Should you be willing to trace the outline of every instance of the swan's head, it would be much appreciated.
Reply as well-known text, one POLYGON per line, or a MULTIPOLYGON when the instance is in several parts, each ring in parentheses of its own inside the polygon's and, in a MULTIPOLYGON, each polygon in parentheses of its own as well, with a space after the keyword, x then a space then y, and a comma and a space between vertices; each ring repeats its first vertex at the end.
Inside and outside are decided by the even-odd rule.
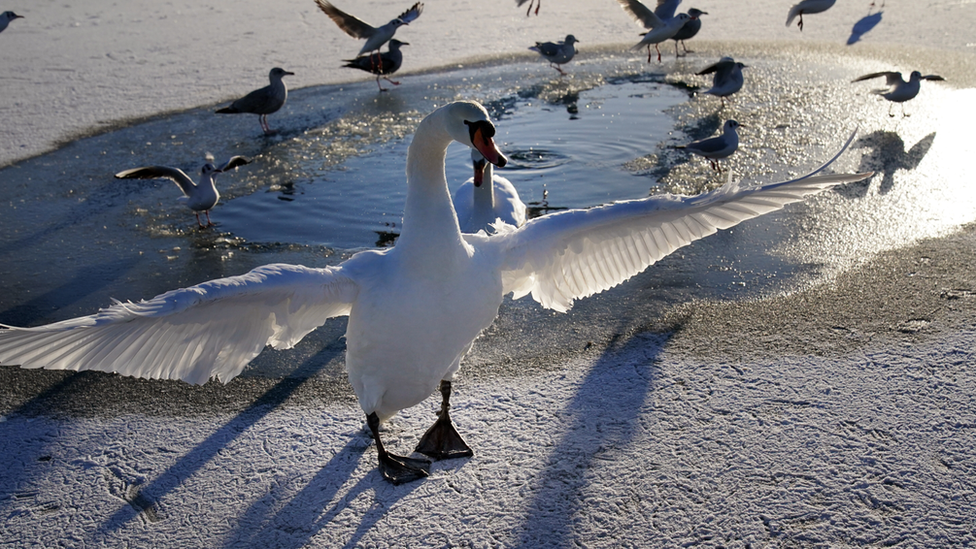
POLYGON ((474 171, 473 180, 473 185, 476 187, 480 187, 484 181, 485 174, 488 163, 484 156, 476 148, 471 148, 471 157, 474 171))
POLYGON ((475 102, 456 102, 449 106, 451 119, 448 125, 448 130, 453 139, 480 152, 488 162, 499 167, 505 166, 508 160, 494 143, 495 127, 490 121, 488 113, 483 106, 475 102))

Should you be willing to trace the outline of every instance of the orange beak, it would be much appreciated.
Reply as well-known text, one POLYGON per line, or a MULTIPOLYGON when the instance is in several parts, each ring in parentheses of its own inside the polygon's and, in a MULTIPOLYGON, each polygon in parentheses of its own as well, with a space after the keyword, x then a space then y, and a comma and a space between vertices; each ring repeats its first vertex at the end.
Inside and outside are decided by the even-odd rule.
POLYGON ((481 159, 483 160, 473 161, 474 170, 473 183, 475 187, 480 187, 484 180, 484 176, 486 168, 488 164, 487 160, 481 159))
POLYGON ((474 147, 484 156, 487 161, 496 166, 503 167, 507 164, 508 160, 495 144, 492 138, 495 134, 495 128, 489 121, 483 121, 469 122, 465 121, 469 128, 471 142, 474 147))

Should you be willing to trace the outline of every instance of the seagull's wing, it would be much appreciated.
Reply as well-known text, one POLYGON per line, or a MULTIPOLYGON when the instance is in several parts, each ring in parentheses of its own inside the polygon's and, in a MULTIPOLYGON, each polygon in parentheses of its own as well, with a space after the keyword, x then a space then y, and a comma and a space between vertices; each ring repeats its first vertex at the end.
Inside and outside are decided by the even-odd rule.
POLYGON ((805 6, 802 2, 791 7, 788 16, 785 26, 790 27, 792 22, 801 12, 805 6))
POLYGON ((883 72, 877 72, 864 75, 852 80, 852 83, 873 79, 879 77, 885 77, 888 85, 891 86, 904 83, 900 72, 885 71, 883 72))
POLYGON ((237 167, 251 163, 246 157, 240 156, 233 156, 225 163, 217 167, 216 171, 220 172, 224 172, 237 167))
POLYGON ((213 377, 225 383, 237 375, 267 344, 279 348, 289 348, 328 318, 347 314, 358 292, 357 284, 343 274, 343 267, 315 269, 291 265, 277 264, 260 267, 244 275, 214 280, 191 287, 172 291, 140 303, 117 303, 94 314, 34 328, 0 328, 0 363, 25 367, 80 371, 96 370, 149 379, 179 379, 196 384, 203 384, 213 377))
POLYGON ((664 24, 662 20, 657 15, 638 0, 618 0, 620 6, 645 28, 650 29, 656 28, 664 24))
POLYGON ((115 174, 115 178, 122 179, 149 179, 166 178, 174 181, 181 190, 185 196, 189 196, 196 185, 182 170, 164 166, 149 166, 126 170, 115 174))
POLYGON ((327 15, 345 32, 350 36, 356 38, 365 39, 371 36, 376 32, 376 28, 369 24, 337 8, 326 0, 314 0, 319 8, 327 15))
POLYGON ((514 292, 515 299, 528 294, 545 307, 560 311, 567 311, 576 299, 604 291, 628 279, 682 246, 748 219, 773 211, 837 184, 861 180, 872 174, 814 176, 830 162, 817 170, 795 180, 745 189, 732 182, 712 192, 695 197, 668 195, 618 203, 596 208, 556 213, 530 220, 520 230, 497 224, 498 234, 489 241, 500 244, 504 264, 502 276, 505 293, 514 292))
POLYGON ((398 18, 406 24, 408 24, 417 19, 421 14, 424 8, 424 4, 420 2, 416 2, 413 6, 401 14, 398 18))
POLYGON ((690 143, 683 148, 698 150, 703 153, 712 153, 723 150, 730 145, 724 137, 720 136, 690 143))
POLYGON ((676 11, 678 6, 682 0, 658 0, 657 5, 653 12, 661 19, 665 21, 674 17, 676 11))
POLYGON ((704 75, 720 71, 731 72, 731 69, 735 64, 734 60, 724 58, 719 61, 703 69, 696 74, 700 75, 704 75))
POLYGON ((538 52, 545 56, 551 57, 557 55, 560 51, 560 44, 556 44, 551 42, 540 43, 542 42, 536 42, 536 46, 529 48, 530 50, 538 52))

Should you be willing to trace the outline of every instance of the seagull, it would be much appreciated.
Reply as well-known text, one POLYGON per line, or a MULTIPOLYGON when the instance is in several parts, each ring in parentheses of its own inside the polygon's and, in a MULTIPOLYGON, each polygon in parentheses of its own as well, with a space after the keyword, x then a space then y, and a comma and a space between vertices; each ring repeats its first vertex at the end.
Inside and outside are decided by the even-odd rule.
POLYGON ((676 148, 683 149, 703 157, 709 159, 712 169, 720 172, 722 171, 716 160, 728 157, 734 153, 738 147, 739 139, 736 129, 742 126, 735 120, 729 120, 724 123, 722 135, 706 139, 693 142, 686 145, 677 146, 676 148))
POLYGON ((287 88, 283 80, 283 76, 295 74, 275 66, 269 73, 270 82, 269 86, 250 92, 245 96, 235 101, 228 107, 218 109, 215 113, 245 113, 258 114, 261 126, 266 136, 275 133, 268 124, 267 115, 277 112, 284 104, 287 98, 287 88))
POLYGON ((361 56, 351 60, 343 60, 347 64, 342 67, 354 68, 369 72, 376 75, 376 81, 380 91, 387 91, 387 89, 382 87, 380 80, 381 77, 397 87, 400 82, 392 80, 386 76, 394 73, 401 67, 403 55, 399 47, 410 44, 396 39, 389 40, 389 47, 387 52, 380 55, 378 61, 372 56, 361 56))
POLYGON ((352 37, 359 39, 366 39, 366 42, 357 55, 361 56, 365 54, 375 52, 375 61, 380 64, 380 56, 379 51, 382 46, 392 39, 396 31, 400 26, 407 25, 418 18, 423 11, 424 3, 416 2, 412 7, 405 11, 398 17, 379 27, 374 27, 356 17, 341 11, 326 0, 315 0, 318 7, 336 23, 338 27, 352 37))
POLYGON ((4 11, 0 16, 0 32, 6 29, 9 23, 13 20, 19 18, 24 18, 24 16, 18 15, 11 11, 4 11))
POLYGON ((446 183, 445 160, 448 146, 455 141, 478 150, 491 163, 502 168, 508 161, 492 140, 496 132, 486 109, 476 102, 460 101, 436 109, 420 123, 408 148, 406 167, 407 190, 401 234, 394 248, 361 251, 338 265, 318 268, 284 264, 264 265, 242 275, 217 279, 163 294, 147 301, 117 303, 94 314, 32 328, 0 329, 0 364, 64 370, 97 370, 150 379, 179 379, 200 385, 212 378, 227 383, 267 346, 289 348, 330 318, 347 315, 346 370, 375 442, 380 474, 395 485, 429 476, 429 460, 395 455, 381 441, 379 425, 400 410, 417 405, 439 389, 442 404, 436 422, 422 437, 416 451, 437 460, 474 454, 453 426, 449 412, 453 379, 474 339, 495 320, 506 293, 518 298, 530 295, 544 307, 565 313, 580 298, 599 293, 625 281, 682 246, 841 183, 863 180, 872 174, 816 175, 841 154, 814 172, 794 180, 742 189, 732 180, 718 190, 692 197, 668 194, 581 210, 568 210, 535 218, 518 227, 496 223, 497 234, 462 234, 446 183))
POLYGON ((694 37, 698 33, 701 28, 702 23, 699 16, 709 14, 695 8, 690 8, 687 13, 689 19, 678 31, 671 39, 675 41, 676 58, 679 57, 678 50, 678 44, 680 41, 685 54, 694 52, 688 50, 684 41, 694 37))
MULTIPOLYGON (((943 77, 936 75, 923 75, 918 71, 913 71, 908 82, 904 81, 900 72, 889 71, 868 74, 855 79, 851 83, 863 81, 883 76, 885 77, 888 88, 874 90, 870 92, 880 96, 893 103, 901 103, 902 116, 910 116, 904 112, 904 102, 911 100, 920 92, 920 80, 945 81, 943 77)), ((893 104, 889 106, 889 117, 895 117, 891 111, 893 104)))
POLYGON ((539 9, 541 6, 541 0, 516 0, 517 7, 520 7, 526 3, 530 3, 529 4, 526 14, 527 18, 532 11, 533 4, 535 7, 535 15, 538 15, 539 9))
MULTIPOLYGON (((658 62, 662 61, 658 44, 673 37, 684 25, 690 18, 688 14, 680 14, 667 20, 663 20, 638 0, 618 0, 620 6, 639 23, 650 31, 642 34, 643 38, 639 43, 631 48, 638 49, 647 46, 649 64, 651 61, 650 47, 653 43, 658 55, 658 62)), ((666 2, 669 0, 659 0, 658 5, 666 2)))
POLYGON ((794 19, 799 16, 798 26, 801 32, 803 29, 803 14, 809 14, 820 13, 825 11, 830 8, 835 4, 836 0, 802 0, 790 9, 786 23, 786 27, 789 27, 794 19))
POLYGON ((458 188, 453 197, 453 204, 456 211, 462 233, 475 233, 482 229, 491 234, 496 231, 492 226, 497 220, 519 228, 527 221, 527 207, 521 200, 515 187, 508 179, 494 174, 493 167, 477 149, 471 148, 471 157, 475 174, 458 188))
POLYGON ((114 175, 119 179, 149 179, 166 178, 175 182, 184 195, 179 201, 186 204, 195 214, 200 229, 214 226, 208 212, 218 203, 220 196, 215 185, 215 175, 249 163, 248 159, 242 156, 233 156, 225 163, 219 166, 214 166, 212 157, 208 157, 208 162, 202 166, 199 183, 194 183, 190 177, 180 169, 163 166, 148 166, 125 170, 114 175), (198 216, 201 211, 205 213, 208 222, 205 226, 198 216))
POLYGON ((535 46, 529 48, 529 50, 537 52, 543 57, 562 75, 566 74, 560 67, 560 65, 570 62, 577 52, 574 44, 578 43, 576 38, 571 34, 566 36, 565 40, 559 43, 547 42, 536 42, 535 46))
MULTIPOLYGON (((670 40, 675 40, 676 58, 679 57, 677 48, 679 40, 687 53, 691 52, 685 47, 683 41, 691 38, 697 34, 701 27, 700 15, 708 13, 694 8, 690 8, 687 13, 689 19, 670 40)), ((682 0, 659 0, 654 10, 654 14, 663 21, 667 21, 674 18, 677 8, 682 0)))
POLYGON ((723 57, 717 62, 698 72, 697 75, 704 75, 714 73, 712 87, 702 93, 714 95, 721 98, 724 106, 726 98, 737 92, 742 88, 744 81, 742 69, 748 67, 742 63, 734 61, 733 57, 723 57))

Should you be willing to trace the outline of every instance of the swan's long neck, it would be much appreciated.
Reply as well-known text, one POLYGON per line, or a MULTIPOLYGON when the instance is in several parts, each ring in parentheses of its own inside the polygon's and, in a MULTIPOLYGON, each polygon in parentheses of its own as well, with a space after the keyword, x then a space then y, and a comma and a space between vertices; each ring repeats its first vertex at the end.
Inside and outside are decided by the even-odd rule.
POLYGON ((445 163, 447 147, 453 140, 445 127, 449 113, 448 109, 441 109, 422 121, 408 150, 406 173, 408 187, 401 234, 396 245, 397 249, 406 252, 404 256, 415 257, 423 261, 425 257, 449 257, 457 253, 466 255, 466 246, 463 242, 457 218, 448 189, 445 172, 445 163))
POLYGON ((473 193, 473 206, 472 210, 474 215, 477 219, 490 219, 494 221, 493 215, 495 208, 495 187, 493 183, 493 165, 487 162, 484 171, 482 183, 480 187, 475 187, 473 193))

